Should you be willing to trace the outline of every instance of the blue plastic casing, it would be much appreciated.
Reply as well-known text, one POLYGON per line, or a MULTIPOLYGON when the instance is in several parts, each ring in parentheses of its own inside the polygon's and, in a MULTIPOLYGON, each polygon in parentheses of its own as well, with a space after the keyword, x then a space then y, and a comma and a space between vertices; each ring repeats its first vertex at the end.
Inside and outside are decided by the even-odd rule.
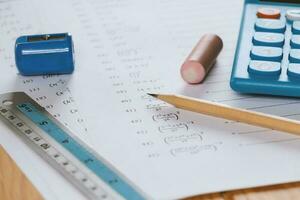
POLYGON ((20 74, 27 76, 35 75, 58 74, 71 74, 74 70, 74 50, 73 46, 72 37, 69 33, 59 33, 57 34, 31 35, 26 36, 22 36, 17 39, 15 45, 15 62, 20 74))
MULTIPOLYGON (((239 92, 243 93, 264 94, 300 97, 300 69, 297 68, 298 64, 297 58, 290 58, 290 52, 298 52, 298 50, 290 51, 298 46, 291 42, 291 38, 299 33, 295 30, 296 24, 286 19, 286 11, 290 9, 300 9, 300 2, 290 0, 284 1, 277 1, 246 0, 244 4, 244 9, 241 23, 240 30, 230 82, 231 88, 239 92), (256 16, 258 8, 263 7, 278 8, 281 12, 281 16, 279 20, 286 25, 283 29, 280 24, 265 24, 270 27, 270 31, 264 30, 259 26, 261 22, 259 18, 256 16), (282 34, 285 42, 281 43, 279 37, 275 37, 274 43, 267 43, 268 41, 257 42, 255 33, 259 33, 260 36, 264 34, 282 34), (262 70, 260 71, 255 71, 255 67, 259 67, 258 62, 264 61, 268 62, 273 61, 277 63, 268 63, 264 66, 260 66, 262 70), (264 50, 260 51, 262 58, 256 55, 258 49, 265 48, 266 45, 265 51, 269 57, 263 57, 264 50), (282 51, 282 56, 277 55, 275 54, 279 47, 282 51), (270 53, 267 46, 272 46, 274 54, 270 53), (279 62, 281 69, 276 71, 276 67, 279 62), (251 66, 254 60, 255 66, 251 66), (296 3, 287 3, 289 2, 298 2, 296 3)), ((261 37, 257 39, 265 39, 261 37)))

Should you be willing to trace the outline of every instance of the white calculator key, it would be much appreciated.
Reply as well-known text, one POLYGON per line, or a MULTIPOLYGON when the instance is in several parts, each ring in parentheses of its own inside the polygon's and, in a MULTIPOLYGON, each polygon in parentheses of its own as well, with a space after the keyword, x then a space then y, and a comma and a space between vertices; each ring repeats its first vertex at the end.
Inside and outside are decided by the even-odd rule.
POLYGON ((300 9, 294 9, 290 10, 287 10, 286 17, 287 19, 292 21, 296 21, 300 20, 300 9))

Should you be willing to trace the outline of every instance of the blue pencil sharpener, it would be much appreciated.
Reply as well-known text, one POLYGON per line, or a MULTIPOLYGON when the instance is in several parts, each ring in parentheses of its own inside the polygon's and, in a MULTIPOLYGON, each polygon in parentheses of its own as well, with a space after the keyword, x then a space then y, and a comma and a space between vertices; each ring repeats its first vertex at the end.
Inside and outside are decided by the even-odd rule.
POLYGON ((37 75, 56 74, 71 74, 74 70, 74 50, 73 46, 72 37, 69 33, 59 33, 57 34, 52 34, 34 35, 22 36, 17 38, 15 46, 15 62, 20 74, 27 76, 37 75))

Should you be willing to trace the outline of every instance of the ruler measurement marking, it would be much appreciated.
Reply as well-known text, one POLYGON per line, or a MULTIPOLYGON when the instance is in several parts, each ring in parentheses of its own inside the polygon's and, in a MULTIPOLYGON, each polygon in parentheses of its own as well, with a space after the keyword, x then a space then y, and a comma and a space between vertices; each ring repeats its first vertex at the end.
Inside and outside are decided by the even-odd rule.
POLYGON ((50 157, 55 160, 57 164, 64 168, 69 174, 71 176, 82 182, 83 187, 84 186, 91 192, 102 199, 107 199, 108 196, 107 196, 103 190, 97 187, 97 186, 92 180, 88 179, 88 176, 84 173, 80 171, 78 167, 74 164, 60 152, 43 138, 26 125, 26 123, 24 122, 13 113, 11 111, 0 106, 0 114, 5 118, 16 128, 28 139, 32 142, 34 143, 44 152, 50 157))
MULTIPOLYGON (((85 166, 98 176, 101 179, 122 196, 128 199, 144 199, 138 192, 108 167, 99 160, 91 153, 86 149, 78 143, 63 130, 51 120, 37 109, 30 103, 25 102, 17 105, 17 109, 20 111, 36 125, 44 131, 51 137, 59 143, 75 157, 85 166)), ((85 181, 83 182, 87 182, 87 185, 90 185, 90 182, 85 181)))

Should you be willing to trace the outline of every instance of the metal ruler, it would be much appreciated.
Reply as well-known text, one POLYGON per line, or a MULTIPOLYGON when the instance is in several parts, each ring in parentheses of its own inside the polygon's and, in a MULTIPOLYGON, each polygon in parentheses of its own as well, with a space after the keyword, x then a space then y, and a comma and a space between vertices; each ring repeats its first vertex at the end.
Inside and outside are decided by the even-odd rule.
POLYGON ((87 198, 92 199, 110 200, 111 199, 130 199, 134 200, 145 199, 136 189, 110 165, 94 151, 73 134, 63 125, 53 117, 42 107, 27 95, 22 92, 14 92, 0 95, 0 119, 12 128, 23 138, 25 139, 29 146, 33 148, 38 153, 48 162, 59 171, 66 178, 80 190, 87 198))

